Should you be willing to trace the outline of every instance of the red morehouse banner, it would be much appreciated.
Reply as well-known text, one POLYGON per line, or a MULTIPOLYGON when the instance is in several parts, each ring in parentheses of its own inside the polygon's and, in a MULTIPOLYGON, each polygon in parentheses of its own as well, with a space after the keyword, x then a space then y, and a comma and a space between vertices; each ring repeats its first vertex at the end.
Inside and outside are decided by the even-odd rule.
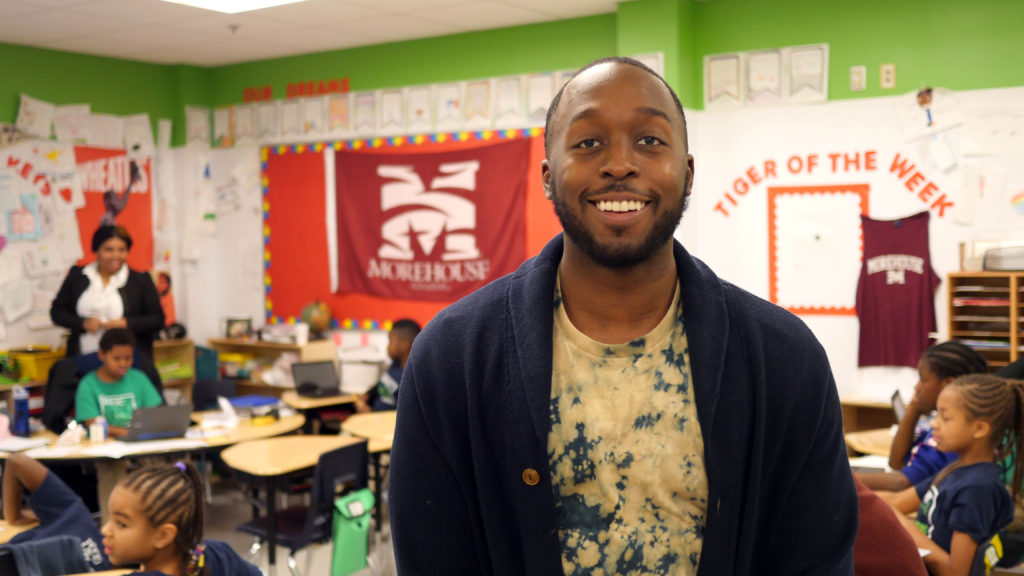
POLYGON ((336 163, 339 293, 354 292, 389 298, 426 301, 453 301, 513 270, 525 259, 525 200, 530 142, 522 138, 464 150, 429 153, 369 153, 345 150, 336 151, 336 163))

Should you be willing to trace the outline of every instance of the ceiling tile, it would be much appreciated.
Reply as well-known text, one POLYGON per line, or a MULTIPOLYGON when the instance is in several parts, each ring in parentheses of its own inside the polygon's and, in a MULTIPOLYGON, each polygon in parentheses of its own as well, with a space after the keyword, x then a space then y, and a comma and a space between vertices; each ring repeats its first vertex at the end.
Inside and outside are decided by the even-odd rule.
POLYGON ((526 8, 555 16, 561 19, 616 12, 618 0, 560 0, 556 1, 546 0, 496 0, 501 3, 526 8))
POLYGON ((407 11, 406 15, 434 22, 440 22, 470 30, 479 30, 506 27, 551 20, 551 16, 530 9, 489 1, 482 1, 428 10, 407 11))
POLYGON ((32 2, 17 0, 4 0, 0 2, 0 18, 6 18, 14 16, 29 14, 33 12, 38 12, 46 8, 32 2))
POLYGON ((370 6, 363 6, 328 0, 309 0, 305 2, 286 5, 260 10, 258 15, 293 24, 328 27, 336 23, 382 16, 386 15, 386 11, 370 6))
POLYGON ((86 4, 76 6, 76 11, 100 17, 113 17, 139 23, 163 23, 181 19, 202 17, 210 11, 174 3, 154 0, 94 0, 86 4))
POLYGON ((79 36, 87 34, 110 32, 114 30, 126 28, 132 24, 128 22, 111 18, 101 18, 69 10, 50 10, 19 16, 15 16, 4 19, 4 28, 30 32, 36 35, 39 41, 50 40, 57 40, 72 36, 79 36))
POLYGON ((376 43, 373 38, 346 31, 331 30, 306 26, 302 28, 301 33, 296 33, 292 30, 270 32, 264 33, 264 38, 269 42, 293 48, 305 49, 309 53, 326 51, 365 45, 376 43))
POLYGON ((376 7, 380 9, 395 13, 400 13, 415 10, 432 9, 434 8, 468 3, 467 0, 336 0, 336 1, 347 4, 376 7))
POLYGON ((371 43, 392 42, 417 38, 446 35, 460 32, 466 29, 445 23, 415 18, 411 18, 404 15, 394 14, 386 16, 349 22, 338 25, 339 32, 355 34, 370 39, 371 43))
POLYGON ((64 50, 75 51, 77 46, 99 48, 104 44, 125 47, 131 52, 171 46, 178 47, 184 45, 205 44, 217 41, 217 37, 213 35, 173 29, 165 26, 143 25, 137 25, 120 30, 99 34, 66 38, 53 43, 54 47, 64 50))
POLYGON ((255 38, 264 32, 287 29, 294 29, 297 33, 301 33, 301 29, 291 24, 253 13, 227 14, 205 11, 204 16, 180 20, 168 24, 169 28, 209 34, 226 41, 231 38, 255 38))

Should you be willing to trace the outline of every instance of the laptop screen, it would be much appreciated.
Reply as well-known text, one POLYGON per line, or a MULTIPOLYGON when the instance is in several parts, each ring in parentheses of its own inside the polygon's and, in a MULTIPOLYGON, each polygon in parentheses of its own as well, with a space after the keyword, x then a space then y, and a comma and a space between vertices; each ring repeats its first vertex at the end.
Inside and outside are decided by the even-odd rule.
POLYGON ((294 383, 297 388, 305 384, 314 384, 320 389, 326 391, 338 391, 340 387, 340 383, 333 361, 319 361, 315 362, 297 362, 292 364, 292 372, 294 383))

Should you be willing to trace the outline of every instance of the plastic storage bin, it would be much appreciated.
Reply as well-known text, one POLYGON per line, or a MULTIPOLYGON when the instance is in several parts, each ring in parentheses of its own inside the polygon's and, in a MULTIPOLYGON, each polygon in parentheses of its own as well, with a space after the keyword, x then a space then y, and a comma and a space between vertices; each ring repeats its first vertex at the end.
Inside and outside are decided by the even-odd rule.
POLYGON ((371 513, 375 500, 372 491, 364 488, 339 498, 335 501, 333 517, 333 533, 332 576, 346 576, 361 570, 367 566, 369 532, 372 517, 371 513))
POLYGON ((34 382, 46 382, 51 368, 56 361, 64 357, 66 352, 62 349, 54 351, 45 346, 34 346, 10 350, 9 355, 12 359, 17 361, 20 371, 20 376, 34 382))

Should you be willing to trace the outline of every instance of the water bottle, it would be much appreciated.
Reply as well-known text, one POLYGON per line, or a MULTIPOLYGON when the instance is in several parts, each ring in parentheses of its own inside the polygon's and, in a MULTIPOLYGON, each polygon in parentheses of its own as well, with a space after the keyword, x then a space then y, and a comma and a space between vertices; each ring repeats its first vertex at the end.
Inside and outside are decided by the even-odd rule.
POLYGON ((29 393, 24 387, 18 386, 13 386, 14 410, 14 416, 12 428, 12 433, 17 436, 26 437, 30 437, 29 414, 29 393))
POLYGON ((100 415, 95 418, 89 428, 89 437, 91 442, 106 442, 108 432, 107 423, 104 416, 100 415))

